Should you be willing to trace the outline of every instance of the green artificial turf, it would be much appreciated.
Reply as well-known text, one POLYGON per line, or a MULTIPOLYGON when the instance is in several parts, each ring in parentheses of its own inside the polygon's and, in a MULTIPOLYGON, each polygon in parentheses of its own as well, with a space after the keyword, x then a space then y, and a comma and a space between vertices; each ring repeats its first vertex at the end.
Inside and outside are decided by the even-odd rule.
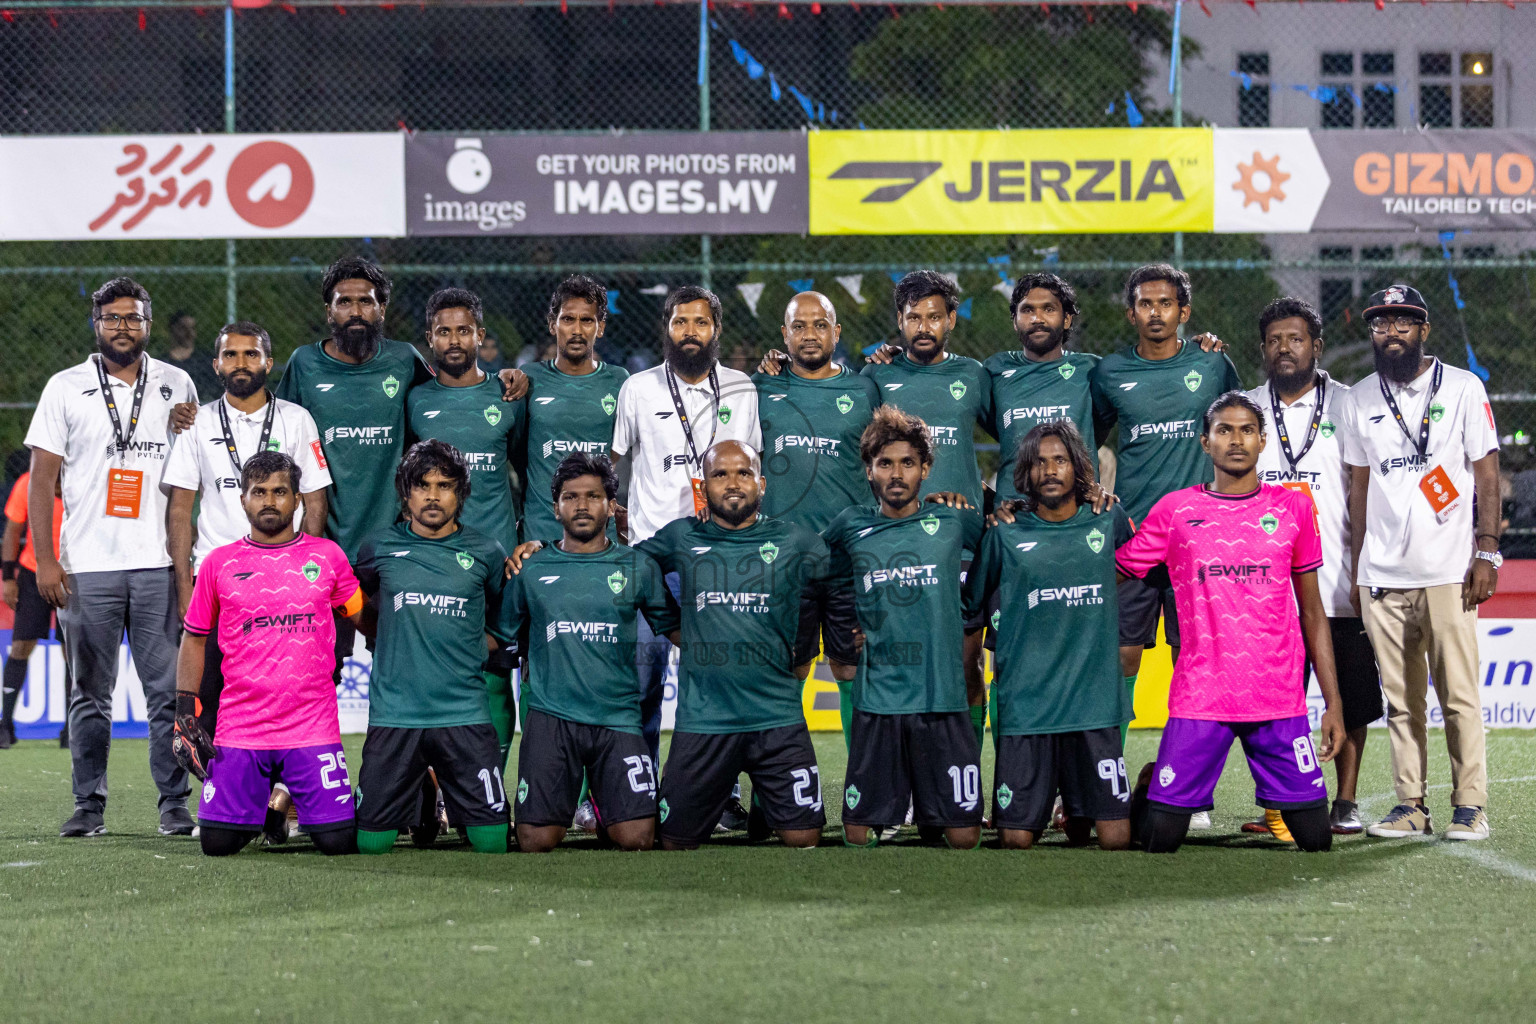
MULTIPOLYGON (((1065 849, 1057 833, 1033 852, 923 848, 912 839, 871 851, 844 849, 830 827, 824 848, 802 852, 729 838, 694 854, 617 854, 580 839, 554 855, 483 856, 447 840, 424 852, 403 843, 387 856, 323 859, 304 839, 218 861, 201 857, 194 839, 158 837, 144 741, 114 743, 106 838, 61 841, 56 831, 70 809, 67 751, 36 741, 0 753, 0 1021, 421 1021, 920 1021, 990 1019, 1014 1021, 1529 1021, 1536 977, 1536 734, 1503 732, 1489 735, 1493 839, 1479 844, 1342 839, 1328 855, 1304 855, 1236 831, 1253 814, 1251 782, 1236 751, 1218 793, 1214 827, 1171 857, 1065 849)), ((1379 815, 1392 805, 1385 734, 1372 732, 1361 789, 1364 812, 1379 815)), ((829 816, 836 822, 845 756, 840 735, 816 737, 829 816)), ((1450 820, 1442 733, 1431 732, 1431 805, 1438 827, 1450 820)), ((1153 754, 1158 733, 1132 732, 1130 774, 1153 754)), ((348 744, 355 772, 360 743, 348 744)))

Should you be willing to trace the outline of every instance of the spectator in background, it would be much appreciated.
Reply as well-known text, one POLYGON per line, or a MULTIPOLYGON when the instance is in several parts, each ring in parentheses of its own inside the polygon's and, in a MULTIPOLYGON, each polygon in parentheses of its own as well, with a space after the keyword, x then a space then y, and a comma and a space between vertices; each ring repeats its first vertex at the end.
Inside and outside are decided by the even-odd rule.
POLYGON ((508 365, 501 352, 499 342, 487 332, 479 344, 477 350, 477 356, 480 368, 486 373, 493 376, 497 374, 508 365))
POLYGON ((61 837, 103 835, 113 698, 124 629, 147 702, 150 772, 158 791, 161 834, 190 835, 194 825, 185 805, 191 788, 171 749, 175 714, 177 604, 166 532, 167 500, 159 485, 173 437, 168 426, 176 404, 195 402, 196 390, 188 373, 146 355, 152 313, 149 293, 130 277, 109 280, 91 296, 97 350, 84 362, 54 374, 43 391, 25 439, 32 453, 28 524, 36 551, 38 590, 55 609, 66 638, 74 686, 69 708, 74 812, 61 828, 61 837), (54 493, 62 471, 65 514, 55 549, 54 493))
POLYGON ((168 328, 169 340, 163 361, 187 373, 196 387, 199 403, 206 403, 219 396, 223 389, 221 380, 213 366, 214 356, 211 351, 198 348, 196 344, 196 320, 190 313, 178 310, 171 317, 168 328))
MULTIPOLYGON (((1506 532, 1502 549, 1508 558, 1536 558, 1536 466, 1528 450, 1522 453, 1523 457, 1511 467, 1514 471, 1510 483, 1506 532)), ((1521 451, 1517 448, 1511 455, 1521 451)))
MULTIPOLYGON (((26 679, 29 660, 38 640, 47 638, 52 628, 53 611, 39 593, 36 582, 36 552, 27 529, 29 474, 24 472, 12 487, 4 507, 4 533, 0 545, 0 592, 6 605, 15 613, 10 649, 4 663, 3 688, 0 692, 0 749, 10 748, 16 741, 14 709, 26 679)), ((55 550, 64 509, 56 484, 54 506, 55 550)))

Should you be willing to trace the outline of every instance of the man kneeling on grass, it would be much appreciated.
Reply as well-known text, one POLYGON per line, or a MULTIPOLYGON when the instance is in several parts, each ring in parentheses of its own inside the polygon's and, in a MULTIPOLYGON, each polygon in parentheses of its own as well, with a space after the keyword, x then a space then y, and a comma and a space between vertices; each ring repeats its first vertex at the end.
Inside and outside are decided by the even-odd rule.
POLYGON ((1123 577, 1142 577, 1159 563, 1168 565, 1185 642, 1170 685, 1169 716, 1156 761, 1143 767, 1133 799, 1133 817, 1148 852, 1174 852, 1183 843, 1192 813, 1209 809, 1233 738, 1241 740, 1256 787, 1256 803, 1279 812, 1300 850, 1327 851, 1331 845, 1326 788, 1306 715, 1304 665, 1310 655, 1326 705, 1321 722, 1321 761, 1331 760, 1345 739, 1329 626, 1316 579, 1323 557, 1315 510, 1306 494, 1258 481, 1256 465, 1266 441, 1262 411, 1252 399, 1234 390, 1216 399, 1205 415, 1200 443, 1214 465, 1214 483, 1170 492, 1154 505, 1133 538, 1116 552, 1117 568, 1123 577))

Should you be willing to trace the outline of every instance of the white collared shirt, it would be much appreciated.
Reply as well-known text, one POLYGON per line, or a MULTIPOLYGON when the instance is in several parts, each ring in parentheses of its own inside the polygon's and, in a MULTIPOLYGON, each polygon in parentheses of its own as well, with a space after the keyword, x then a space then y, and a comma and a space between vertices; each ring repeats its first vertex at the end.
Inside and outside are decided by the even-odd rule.
MULTIPOLYGON (((224 402, 240 464, 256 453, 267 411, 266 404, 249 415, 227 404, 226 395, 200 407, 193 425, 173 450, 165 468, 162 486, 199 491, 201 496, 193 558, 194 572, 211 550, 250 535, 250 524, 242 506, 239 474, 231 463, 217 406, 224 402)), ((293 458, 300 470, 299 488, 302 494, 326 489, 332 481, 323 456, 316 426, 310 413, 295 403, 273 398, 276 404, 267 448, 293 458)), ((296 523, 302 518, 302 507, 296 513, 296 523)))
MULTIPOLYGON (((1263 411, 1266 441, 1257 466, 1260 481, 1303 491, 1312 497, 1317 513, 1324 563, 1318 571, 1319 590, 1328 617, 1352 617, 1350 526, 1348 504, 1349 472, 1342 459, 1341 409, 1351 388, 1319 371, 1324 384, 1323 413, 1313 444, 1293 469, 1286 459, 1274 419, 1271 395, 1268 383, 1247 393, 1263 411)), ((1316 385, 1290 405, 1279 402, 1293 454, 1302 451, 1318 404, 1316 385)))
MULTIPOLYGON (((701 471, 692 458, 667 382, 666 363, 629 376, 620 389, 611 450, 615 457, 633 453, 628 512, 630 544, 637 544, 649 538, 669 522, 694 513, 691 478, 701 471)), ((757 389, 747 374, 724 366, 716 367, 720 393, 718 414, 708 377, 693 385, 676 377, 679 394, 691 422, 694 441, 701 459, 712 441, 737 440, 761 452, 757 389)))
MULTIPOLYGON (((170 565, 166 532, 166 497, 159 486, 168 455, 178 441, 168 428, 172 405, 198 400, 193 381, 185 371, 145 355, 147 379, 139 419, 128 451, 119 453, 113 425, 103 398, 96 363, 100 356, 93 354, 86 361, 54 374, 42 392, 25 439, 26 446, 60 455, 64 512, 58 556, 63 569, 70 573, 158 568, 170 565), (138 517, 107 516, 108 475, 113 468, 143 472, 138 517)), ((107 375, 124 432, 129 429, 136 383, 107 375)))
POLYGON ((1435 362, 1407 385, 1391 384, 1392 395, 1414 440, 1409 439, 1384 400, 1377 375, 1371 375, 1352 388, 1343 410, 1345 440, 1343 454, 1347 465, 1368 467, 1370 476, 1364 538, 1356 583, 1371 587, 1409 590, 1463 581, 1475 548, 1472 463, 1497 450, 1498 442, 1491 407, 1481 380, 1469 371, 1445 365, 1441 389, 1429 403, 1435 362), (1421 480, 1437 467, 1442 468, 1459 497, 1442 524, 1420 487, 1421 480), (1420 460, 1415 445, 1427 404, 1431 419, 1426 457, 1420 460))

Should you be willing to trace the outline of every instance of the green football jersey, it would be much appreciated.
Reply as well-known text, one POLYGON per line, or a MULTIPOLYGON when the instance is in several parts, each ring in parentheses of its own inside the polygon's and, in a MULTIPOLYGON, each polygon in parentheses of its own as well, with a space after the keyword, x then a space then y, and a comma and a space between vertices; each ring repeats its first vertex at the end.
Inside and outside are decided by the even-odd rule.
POLYGON ((528 631, 522 647, 529 660, 529 672, 521 690, 525 706, 565 720, 639 734, 641 730, 641 695, 636 663, 636 615, 642 614, 658 637, 679 628, 679 610, 654 559, 632 548, 613 544, 598 553, 567 553, 550 544, 525 560, 521 573, 507 582, 502 601, 501 632, 509 638, 528 631))
POLYGON ((982 508, 982 483, 976 459, 975 430, 979 426, 985 430, 992 421, 992 394, 989 374, 977 360, 951 353, 932 365, 915 363, 902 353, 888 365, 866 364, 861 372, 879 384, 882 401, 924 419, 933 438, 934 466, 920 493, 958 492, 966 496, 974 508, 982 508))
POLYGON ((1119 422, 1118 464, 1115 489, 1130 516, 1139 522, 1159 499, 1172 491, 1211 481, 1210 462, 1198 443, 1205 413, 1215 399, 1228 391, 1242 388, 1235 368, 1226 355, 1218 352, 1206 353, 1196 344, 1186 341, 1170 360, 1146 360, 1132 346, 1103 358, 1090 376, 1097 434, 1102 437, 1114 423, 1119 422))
MULTIPOLYGON (((523 368, 531 381, 526 410, 526 467, 522 539, 552 541, 564 533, 554 516, 551 488, 556 469, 565 457, 575 452, 608 455, 613 436, 617 397, 629 371, 601 361, 592 374, 574 376, 561 372, 552 360, 528 364, 523 368)), ((610 520, 609 539, 616 539, 616 525, 610 520)))
POLYGON ((375 603, 379 619, 369 692, 369 725, 403 728, 430 728, 490 723, 489 695, 481 670, 487 655, 485 633, 501 634, 498 623, 506 553, 499 541, 466 526, 441 539, 428 539, 413 532, 408 523, 397 523, 363 541, 356 560, 356 572, 362 589, 375 603))
POLYGON ((1089 377, 1100 359, 1096 355, 1069 351, 1060 359, 1043 362, 1027 358, 1021 350, 996 353, 983 363, 991 379, 993 424, 990 429, 999 442, 999 464, 995 487, 998 501, 1022 497, 1013 482, 1018 448, 1023 438, 1039 423, 1063 419, 1071 421, 1079 430, 1088 449, 1090 461, 1097 473, 1097 447, 1089 377))
POLYGON ((399 505, 394 488, 394 473, 405 448, 407 395, 414 386, 432 380, 431 372, 416 350, 403 342, 383 340, 375 356, 361 365, 342 362, 324 353, 322 341, 301 347, 290 357, 275 393, 277 397, 302 405, 314 417, 332 483, 328 490, 327 534, 354 562, 361 541, 398 520, 399 505))
POLYGON ((803 587, 827 576, 827 547, 819 536, 801 526, 762 515, 749 527, 732 531, 690 516, 671 522, 637 548, 653 557, 666 573, 679 572, 682 619, 676 730, 715 734, 757 731, 803 723, 802 690, 793 662, 803 587))
POLYGON ((489 374, 483 382, 467 387, 448 387, 434 379, 412 390, 407 401, 410 440, 440 439, 462 452, 470 468, 471 492, 460 515, 464 525, 494 538, 510 550, 517 545, 516 514, 508 472, 509 458, 522 452, 524 399, 510 403, 503 401, 501 382, 489 374))
POLYGON ((968 705, 961 656, 963 636, 961 569, 963 552, 977 550, 984 526, 979 512, 926 503, 914 514, 898 519, 885 516, 878 505, 847 508, 824 534, 831 552, 833 579, 850 581, 864 642, 853 692, 853 707, 875 715, 965 711, 968 705))
POLYGON ((1129 518, 1119 504, 1097 516, 1085 505, 1068 521, 1053 524, 1026 512, 1013 524, 1001 524, 987 531, 967 579, 964 602, 968 613, 984 609, 995 594, 998 607, 989 624, 996 638, 994 685, 999 719, 993 726, 998 735, 1029 735, 1117 727, 1130 720, 1133 712, 1120 669, 1115 550, 1133 534, 1129 518))
POLYGON ((752 377, 758 392, 758 412, 762 435, 763 472, 766 482, 762 508, 766 514, 793 522, 820 533, 844 508, 871 501, 871 491, 860 456, 860 440, 875 407, 881 404, 880 390, 873 378, 855 374, 843 367, 834 377, 819 379, 800 378, 787 367, 777 375, 757 374, 752 377))

